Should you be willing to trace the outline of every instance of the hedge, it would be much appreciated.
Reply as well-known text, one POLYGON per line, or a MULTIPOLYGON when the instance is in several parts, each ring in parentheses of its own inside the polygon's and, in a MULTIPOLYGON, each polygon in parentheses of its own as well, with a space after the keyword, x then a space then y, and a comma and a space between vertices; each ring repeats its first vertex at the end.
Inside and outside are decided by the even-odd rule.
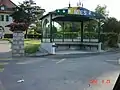
POLYGON ((33 39, 31 38, 40 39, 43 37, 41 35, 37 35, 29 34, 28 33, 27 38, 30 38, 33 39))
POLYGON ((30 53, 28 54, 36 53, 38 50, 40 45, 38 44, 31 44, 27 46, 23 49, 25 49, 25 53, 30 53))
POLYGON ((6 34, 5 33, 4 38, 13 38, 13 34, 6 34))
MULTIPOLYGON (((80 32, 63 32, 65 33, 61 32, 56 32, 58 33, 54 33, 53 36, 55 38, 60 38, 58 39, 63 38, 63 34, 64 36, 64 38, 76 38, 81 36, 80 32)), ((84 32, 84 38, 87 38, 85 39, 90 38, 94 38, 92 39, 97 38, 98 38, 98 34, 93 32, 84 32)))
POLYGON ((78 37, 78 32, 56 32, 58 33, 54 33, 53 36, 55 38, 59 38, 60 39, 61 37, 62 39, 64 34, 64 38, 74 38, 78 37))
MULTIPOLYGON (((31 38, 40 39, 42 38, 42 35, 40 34, 35 35, 37 34, 33 35, 35 34, 28 34, 27 37, 28 38, 33 39, 31 38)), ((13 38, 13 34, 6 34, 5 33, 4 38, 13 38)))
POLYGON ((85 39, 91 38, 94 39, 98 38, 98 33, 92 32, 84 32, 84 34, 83 34, 85 39))

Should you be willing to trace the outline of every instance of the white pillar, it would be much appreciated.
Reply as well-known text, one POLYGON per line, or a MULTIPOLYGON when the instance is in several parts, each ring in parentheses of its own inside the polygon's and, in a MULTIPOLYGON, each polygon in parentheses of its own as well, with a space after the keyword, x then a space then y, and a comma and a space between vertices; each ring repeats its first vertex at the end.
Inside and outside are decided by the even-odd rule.
POLYGON ((102 46, 101 48, 102 44, 101 41, 98 46, 98 51, 101 52, 102 50, 102 46))

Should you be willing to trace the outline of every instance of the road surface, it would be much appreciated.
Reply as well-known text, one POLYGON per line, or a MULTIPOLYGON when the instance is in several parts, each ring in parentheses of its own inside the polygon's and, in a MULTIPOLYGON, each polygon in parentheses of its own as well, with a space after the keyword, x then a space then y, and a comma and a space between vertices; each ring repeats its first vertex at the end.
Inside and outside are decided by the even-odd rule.
POLYGON ((21 60, 15 61, 10 61, 8 65, 5 66, 5 70, 4 71, 0 73, 0 77, 2 85, 3 86, 5 90, 112 90, 113 87, 118 75, 120 71, 120 66, 118 63, 118 58, 120 58, 120 54, 119 52, 115 53, 109 53, 111 52, 102 54, 82 55, 78 55, 80 54, 74 55, 57 55, 42 57, 21 58, 21 60), (97 83, 92 83, 91 80, 97 80, 97 83), (106 81, 107 80, 110 82, 106 83, 106 81), (104 83, 102 82, 104 79, 104 83))

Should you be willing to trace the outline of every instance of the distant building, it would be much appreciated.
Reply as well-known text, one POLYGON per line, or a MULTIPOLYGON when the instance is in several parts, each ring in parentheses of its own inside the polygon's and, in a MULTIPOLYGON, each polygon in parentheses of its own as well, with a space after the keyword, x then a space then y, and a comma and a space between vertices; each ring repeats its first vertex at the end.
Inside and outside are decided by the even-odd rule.
MULTIPOLYGON (((14 10, 12 9, 18 6, 16 5, 10 0, 0 0, 0 27, 2 27, 3 30, 4 29, 5 34, 9 34, 12 33, 7 26, 6 28, 5 26, 11 23, 12 21, 12 17, 10 17, 10 14, 13 13, 14 10)), ((0 30, 1 30, 1 29, 0 29, 0 30)))

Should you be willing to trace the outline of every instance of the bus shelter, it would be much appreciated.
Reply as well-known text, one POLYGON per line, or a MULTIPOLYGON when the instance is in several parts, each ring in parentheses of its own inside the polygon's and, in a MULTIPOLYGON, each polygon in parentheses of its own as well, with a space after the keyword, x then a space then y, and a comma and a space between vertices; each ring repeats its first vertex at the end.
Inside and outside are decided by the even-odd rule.
POLYGON ((68 46, 72 45, 85 46, 85 45, 92 46, 99 46, 100 41, 101 25, 101 19, 105 19, 104 18, 101 14, 94 12, 82 7, 67 7, 69 8, 58 9, 54 10, 56 11, 50 12, 42 17, 41 18, 40 20, 42 21, 42 42, 45 43, 53 43, 55 44, 51 46, 53 46, 58 45, 56 46, 64 45, 68 45, 68 46), (84 28, 85 28, 84 24, 87 22, 93 21, 94 20, 95 20, 97 24, 98 29, 97 31, 96 38, 92 39, 90 39, 90 37, 86 38, 88 39, 83 38, 85 37, 84 32, 84 28), (67 33, 65 31, 65 22, 69 22, 71 23, 71 27, 73 32, 67 33), (59 23, 62 27, 62 31, 58 33, 59 32, 54 31, 54 22, 55 22, 59 23), (80 29, 77 34, 75 32, 74 34, 75 27, 74 23, 79 23, 80 25, 80 29), (70 38, 66 38, 66 34, 70 34, 69 37, 70 38), (47 28, 46 27, 47 22, 49 24, 47 28))

